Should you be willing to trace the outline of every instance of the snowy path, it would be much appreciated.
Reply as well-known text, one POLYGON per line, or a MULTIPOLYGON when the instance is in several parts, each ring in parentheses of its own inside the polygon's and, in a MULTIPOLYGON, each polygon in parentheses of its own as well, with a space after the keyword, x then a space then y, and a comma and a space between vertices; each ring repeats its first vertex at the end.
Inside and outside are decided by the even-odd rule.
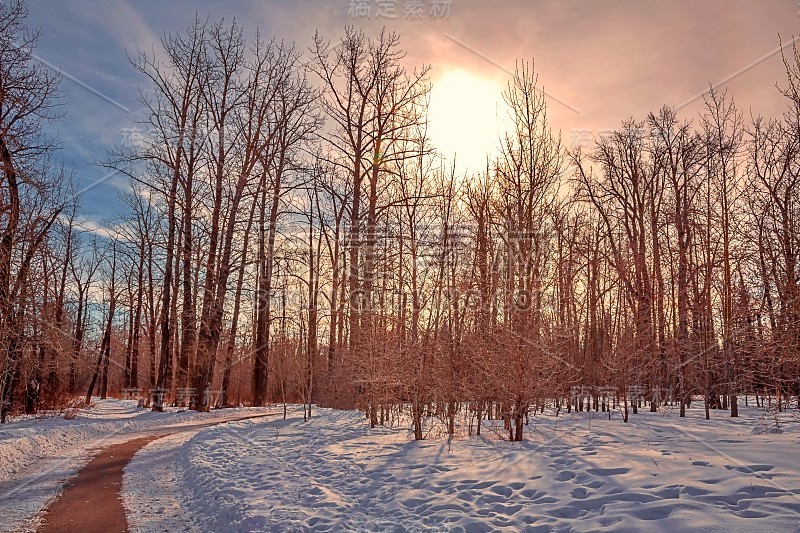
POLYGON ((139 437, 165 433, 194 426, 199 427, 211 421, 221 421, 268 411, 249 409, 234 409, 208 413, 178 412, 153 413, 148 409, 136 408, 134 401, 98 400, 94 408, 80 413, 73 421, 60 418, 20 421, 0 427, 0 532, 35 531, 39 524, 42 512, 57 496, 66 481, 71 478, 101 449, 139 437))

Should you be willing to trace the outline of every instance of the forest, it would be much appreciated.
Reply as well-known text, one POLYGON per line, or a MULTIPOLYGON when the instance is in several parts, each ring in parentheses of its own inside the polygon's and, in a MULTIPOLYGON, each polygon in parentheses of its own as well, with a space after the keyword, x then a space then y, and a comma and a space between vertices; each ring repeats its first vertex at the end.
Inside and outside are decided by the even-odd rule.
POLYGON ((770 118, 737 107, 733 93, 709 86, 700 114, 681 116, 669 106, 627 119, 587 148, 571 147, 548 120, 547 103, 531 59, 521 58, 502 96, 509 129, 487 150, 485 170, 465 175, 457 172, 451 154, 440 153, 427 134, 432 66, 407 64, 401 36, 386 29, 373 35, 349 26, 338 35, 313 35, 308 44, 294 45, 231 21, 196 19, 188 28, 167 31, 157 48, 128 51, 129 68, 138 73, 140 110, 131 120, 126 136, 96 165, 129 178, 124 211, 97 233, 82 228, 79 189, 55 130, 69 110, 62 105, 62 75, 33 59, 40 32, 27 26, 27 5, 16 0, 0 6, 0 420, 88 404, 93 396, 137 399, 158 411, 169 405, 201 411, 228 406, 291 403, 346 409, 360 409, 370 427, 408 420, 416 439, 426 438, 432 417, 454 434, 458 417, 469 417, 471 433, 480 434, 482 419, 503 420, 508 440, 522 440, 525 421, 548 407, 569 411, 619 412, 625 422, 640 411, 704 409, 706 417, 736 417, 744 401, 768 402, 779 410, 800 409, 800 49, 793 43, 782 51, 786 77, 775 86, 785 99, 784 115, 770 118))

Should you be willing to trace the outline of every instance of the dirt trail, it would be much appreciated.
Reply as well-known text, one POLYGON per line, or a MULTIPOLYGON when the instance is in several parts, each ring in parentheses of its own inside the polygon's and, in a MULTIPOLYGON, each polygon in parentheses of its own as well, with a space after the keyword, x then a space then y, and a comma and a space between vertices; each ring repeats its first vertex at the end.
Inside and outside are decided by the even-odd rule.
POLYGON ((60 496, 48 509, 44 517, 44 524, 38 531, 49 533, 79 531, 83 533, 104 532, 123 532, 128 530, 120 493, 124 468, 136 452, 148 443, 162 435, 138 438, 106 448, 79 471, 78 475, 68 482, 60 496))
POLYGON ((156 428, 148 435, 131 439, 123 443, 106 447, 79 471, 77 475, 66 483, 63 490, 54 503, 49 506, 43 517, 43 525, 37 530, 41 533, 108 533, 127 532, 128 528, 121 493, 123 470, 135 454, 144 446, 156 439, 184 431, 196 431, 209 426, 255 418, 275 415, 270 413, 229 418, 184 426, 180 425, 156 428))

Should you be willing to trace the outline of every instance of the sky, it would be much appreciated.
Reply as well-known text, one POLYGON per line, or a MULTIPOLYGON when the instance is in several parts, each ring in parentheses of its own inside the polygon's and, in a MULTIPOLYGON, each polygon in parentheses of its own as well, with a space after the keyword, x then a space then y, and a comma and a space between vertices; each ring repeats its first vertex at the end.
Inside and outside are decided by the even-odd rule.
POLYGON ((197 13, 212 20, 236 18, 250 35, 258 27, 264 35, 286 40, 305 51, 317 29, 324 38, 336 41, 349 24, 373 34, 383 26, 400 34, 408 69, 430 64, 432 84, 430 123, 432 140, 447 157, 455 157, 460 173, 479 170, 504 127, 501 95, 517 60, 533 60, 541 89, 547 94, 549 120, 568 147, 587 142, 631 117, 640 119, 664 105, 678 107, 681 118, 695 119, 702 108, 701 93, 712 84, 731 94, 746 115, 778 116, 786 105, 775 86, 786 80, 780 52, 781 41, 789 52, 793 38, 800 37, 800 3, 796 0, 524 0, 271 0, 267 1, 111 0, 30 0, 29 26, 43 31, 36 57, 64 73, 64 119, 52 127, 63 143, 62 157, 75 168, 85 226, 91 228, 112 221, 122 209, 119 192, 128 189, 128 180, 97 165, 112 147, 131 134, 134 119, 142 113, 137 98, 146 81, 128 63, 127 54, 158 48, 161 35, 186 29, 197 13))

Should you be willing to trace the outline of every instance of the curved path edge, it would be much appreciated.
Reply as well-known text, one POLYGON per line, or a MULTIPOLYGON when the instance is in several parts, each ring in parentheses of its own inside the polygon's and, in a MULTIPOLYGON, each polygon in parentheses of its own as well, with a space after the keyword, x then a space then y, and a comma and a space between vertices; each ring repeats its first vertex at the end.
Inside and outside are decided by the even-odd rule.
POLYGON ((104 448, 95 456, 72 478, 66 482, 63 489, 53 502, 45 511, 42 518, 43 522, 37 531, 41 533, 67 533, 71 532, 90 533, 104 533, 127 532, 128 526, 121 493, 124 468, 139 450, 154 440, 183 431, 197 431, 204 428, 226 423, 276 415, 274 413, 263 414, 226 418, 205 423, 155 429, 152 434, 136 438, 104 448))

